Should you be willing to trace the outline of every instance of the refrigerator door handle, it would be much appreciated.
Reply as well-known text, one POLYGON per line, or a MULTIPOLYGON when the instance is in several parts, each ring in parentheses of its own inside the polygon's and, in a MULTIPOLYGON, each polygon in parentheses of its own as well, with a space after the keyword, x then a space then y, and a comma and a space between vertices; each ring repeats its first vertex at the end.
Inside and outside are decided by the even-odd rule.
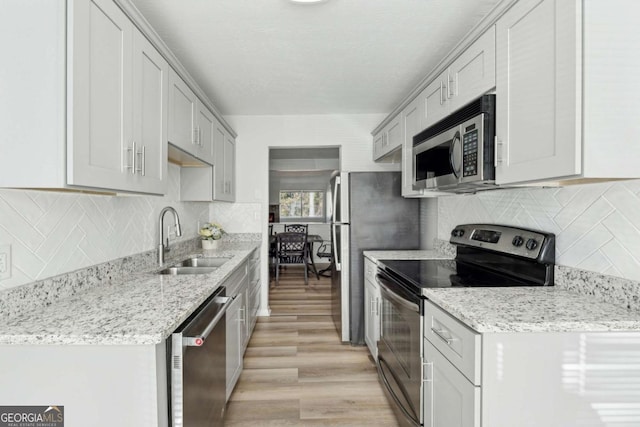
POLYGON ((339 250, 339 246, 342 246, 337 242, 337 237, 336 230, 338 226, 337 224, 332 224, 332 235, 334 244, 332 246, 334 263, 336 271, 341 271, 342 269, 339 250))
POLYGON ((336 176, 335 179, 334 185, 333 192, 332 210, 333 222, 341 222, 341 218, 337 217, 340 216, 337 210, 338 204, 341 181, 340 176, 336 176))

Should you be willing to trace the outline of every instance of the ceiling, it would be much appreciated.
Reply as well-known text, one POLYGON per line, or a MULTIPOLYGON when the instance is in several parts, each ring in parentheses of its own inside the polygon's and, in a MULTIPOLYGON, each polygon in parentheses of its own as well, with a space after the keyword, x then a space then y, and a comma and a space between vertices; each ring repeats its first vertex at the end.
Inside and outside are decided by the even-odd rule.
POLYGON ((222 113, 228 115, 335 114, 389 113, 499 0, 332 0, 317 4, 294 4, 286 0, 131 0, 138 8, 222 113))

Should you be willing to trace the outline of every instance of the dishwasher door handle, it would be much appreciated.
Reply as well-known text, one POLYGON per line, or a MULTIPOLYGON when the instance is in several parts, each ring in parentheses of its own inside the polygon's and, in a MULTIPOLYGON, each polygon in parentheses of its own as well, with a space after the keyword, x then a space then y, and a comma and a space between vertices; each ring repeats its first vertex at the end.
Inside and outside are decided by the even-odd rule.
POLYGON ((194 334, 193 336, 182 336, 182 346, 201 346, 204 344, 205 340, 213 330, 222 317, 224 316, 230 305, 236 297, 216 296, 213 301, 222 304, 219 311, 204 329, 202 332, 194 334))

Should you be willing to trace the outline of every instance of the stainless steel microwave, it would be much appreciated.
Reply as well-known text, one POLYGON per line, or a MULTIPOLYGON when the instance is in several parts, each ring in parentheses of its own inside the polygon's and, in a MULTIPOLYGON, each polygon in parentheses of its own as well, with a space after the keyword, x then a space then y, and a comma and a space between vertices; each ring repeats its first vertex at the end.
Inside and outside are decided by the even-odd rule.
POLYGON ((494 149, 495 131, 495 95, 485 95, 446 117, 413 137, 413 190, 429 189, 454 192, 472 192, 480 189, 493 187, 495 183, 494 149))

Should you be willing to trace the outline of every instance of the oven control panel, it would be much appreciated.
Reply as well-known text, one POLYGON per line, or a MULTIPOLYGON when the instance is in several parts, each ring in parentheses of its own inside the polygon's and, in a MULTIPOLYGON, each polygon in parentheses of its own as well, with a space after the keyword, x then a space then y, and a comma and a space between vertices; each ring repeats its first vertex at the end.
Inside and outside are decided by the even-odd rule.
POLYGON ((467 224, 455 226, 451 233, 450 244, 487 249, 497 252, 543 261, 555 258, 555 234, 515 227, 489 224, 467 224))

